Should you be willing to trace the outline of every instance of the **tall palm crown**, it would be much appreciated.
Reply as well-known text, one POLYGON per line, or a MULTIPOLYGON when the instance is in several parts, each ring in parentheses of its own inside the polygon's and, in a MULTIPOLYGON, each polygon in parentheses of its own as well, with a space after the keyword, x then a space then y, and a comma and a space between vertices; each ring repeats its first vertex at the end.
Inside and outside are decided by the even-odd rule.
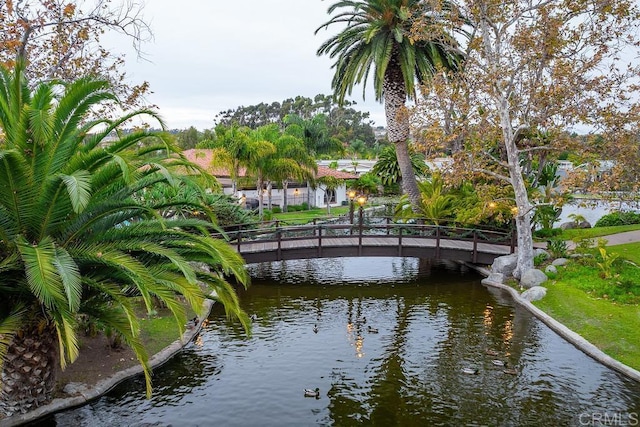
POLYGON ((333 65, 335 72, 332 82, 332 87, 339 102, 343 102, 357 84, 363 84, 363 97, 370 71, 373 72, 373 82, 376 101, 384 100, 389 142, 395 143, 403 180, 403 186, 413 205, 418 206, 420 197, 415 177, 412 170, 408 151, 409 119, 404 107, 407 99, 416 99, 416 83, 426 83, 439 67, 456 69, 461 58, 457 52, 454 38, 442 30, 439 11, 434 9, 433 3, 420 0, 347 0, 337 2, 327 9, 330 15, 339 9, 343 10, 317 29, 316 32, 333 24, 345 24, 344 29, 324 42, 317 51, 318 55, 327 54, 337 60, 333 65), (424 28, 423 35, 410 36, 415 22, 426 18, 434 24, 428 28, 424 28))
POLYGON ((89 319, 100 328, 112 330, 133 349, 143 367, 150 393, 150 374, 146 352, 140 339, 140 326, 133 299, 142 301, 150 312, 157 300, 169 308, 176 318, 176 336, 184 330, 186 310, 176 297, 181 296, 199 313, 211 289, 228 310, 247 322, 232 287, 223 277, 230 274, 246 285, 248 280, 243 261, 226 242, 210 238, 214 225, 209 221, 190 219, 164 219, 157 212, 161 207, 147 206, 142 200, 145 190, 174 179, 171 169, 195 166, 179 157, 167 134, 139 131, 107 138, 132 117, 143 113, 155 116, 152 111, 138 111, 114 121, 88 119, 88 113, 103 101, 116 99, 105 81, 85 78, 64 86, 52 82, 40 83, 32 91, 24 78, 22 64, 18 63, 13 73, 0 67, 0 366, 2 373, 0 392, 0 417, 35 407, 48 400, 55 383, 55 365, 73 362, 79 354, 78 319, 89 319), (208 269, 196 269, 192 261, 205 265, 208 269))

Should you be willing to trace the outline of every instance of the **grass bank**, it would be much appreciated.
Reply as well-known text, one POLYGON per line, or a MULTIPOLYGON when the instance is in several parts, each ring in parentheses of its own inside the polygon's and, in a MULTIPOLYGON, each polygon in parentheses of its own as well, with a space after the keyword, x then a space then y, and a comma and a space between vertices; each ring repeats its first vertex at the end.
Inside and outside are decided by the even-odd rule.
POLYGON ((635 224, 631 225, 617 226, 597 227, 584 229, 570 229, 562 231, 558 238, 565 240, 571 240, 583 238, 584 239, 588 239, 601 237, 612 234, 625 232, 629 231, 640 230, 640 224, 635 224))
POLYGON ((640 336, 638 332, 640 322, 640 243, 631 243, 604 248, 609 255, 616 254, 621 255, 612 266, 611 277, 605 279, 603 268, 597 264, 603 262, 595 248, 593 258, 585 258, 581 261, 575 260, 565 267, 560 267, 558 272, 545 286, 548 290, 545 298, 534 303, 538 307, 595 345, 608 355, 635 369, 640 371, 640 336))

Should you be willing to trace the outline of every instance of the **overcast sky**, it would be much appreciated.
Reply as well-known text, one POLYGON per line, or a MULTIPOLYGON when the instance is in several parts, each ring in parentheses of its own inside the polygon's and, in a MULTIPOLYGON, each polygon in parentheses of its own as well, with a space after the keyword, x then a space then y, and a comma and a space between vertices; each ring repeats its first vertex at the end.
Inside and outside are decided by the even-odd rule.
MULTIPOLYGON (((146 61, 137 59, 131 51, 127 55, 126 71, 132 82, 149 81, 153 93, 147 100, 157 105, 169 128, 181 129, 193 126, 199 129, 213 128, 216 113, 243 106, 280 101, 300 95, 312 98, 318 94, 331 94, 332 59, 326 56, 318 57, 316 52, 320 44, 340 28, 322 30, 315 36, 314 30, 330 19, 326 9, 336 0, 181 0, 147 0, 143 15, 154 31, 155 40, 143 45, 146 61)), ((357 101, 356 110, 369 111, 377 125, 385 125, 383 106, 375 101, 372 86, 367 86, 366 103, 362 98, 362 87, 355 88, 350 100, 357 101)), ((125 39, 114 39, 114 52, 126 52, 131 42, 125 39)))

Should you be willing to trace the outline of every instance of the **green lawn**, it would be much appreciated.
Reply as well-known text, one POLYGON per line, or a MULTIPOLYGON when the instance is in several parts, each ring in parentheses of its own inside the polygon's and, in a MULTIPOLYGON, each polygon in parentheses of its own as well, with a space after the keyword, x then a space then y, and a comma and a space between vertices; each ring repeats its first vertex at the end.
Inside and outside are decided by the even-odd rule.
MULTIPOLYGON (((307 224, 313 222, 314 219, 320 220, 344 215, 348 215, 349 210, 349 206, 331 207, 331 214, 328 214, 326 208, 316 208, 309 210, 272 214, 272 220, 277 220, 282 221, 289 225, 307 224)), ((357 215, 357 210, 355 214, 357 215)))
POLYGON ((534 303, 538 307, 569 328, 582 336, 610 356, 635 369, 640 370, 640 335, 638 331, 640 324, 640 307, 636 305, 628 305, 616 304, 610 301, 592 296, 570 285, 560 282, 545 285, 548 289, 546 297, 534 303))
POLYGON ((598 227, 583 229, 577 229, 563 230, 561 234, 558 237, 563 240, 572 240, 582 238, 589 238, 587 239, 595 238, 617 233, 636 230, 640 230, 640 224, 634 224, 632 225, 603 227, 598 227))
MULTIPOLYGON (((548 290, 545 298, 534 303, 538 307, 595 345, 610 356, 635 369, 640 370, 640 307, 638 294, 640 293, 640 267, 620 259, 615 265, 615 275, 610 279, 603 279, 595 262, 598 261, 597 257, 591 262, 581 263, 574 261, 566 267, 560 267, 557 276, 545 285, 548 290)), ((607 247, 607 252, 620 254, 624 258, 640 266, 640 242, 607 247)))

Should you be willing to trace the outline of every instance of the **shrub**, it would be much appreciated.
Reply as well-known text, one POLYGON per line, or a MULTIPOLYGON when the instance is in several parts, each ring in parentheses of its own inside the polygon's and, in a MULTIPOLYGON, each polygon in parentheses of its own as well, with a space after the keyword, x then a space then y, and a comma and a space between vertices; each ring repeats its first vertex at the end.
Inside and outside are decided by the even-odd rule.
POLYGON ((583 254, 591 252, 590 251, 590 250, 594 245, 594 240, 590 238, 582 237, 578 237, 573 240, 576 246, 575 247, 575 252, 583 254))
POLYGON ((600 261, 595 264, 600 268, 602 277, 606 279, 610 279, 613 275, 613 265, 619 257, 620 255, 616 253, 608 253, 605 247, 607 242, 605 239, 599 239, 598 244, 598 248, 600 255, 600 261))
POLYGON ((617 211, 603 216, 595 223, 594 227, 616 226, 625 225, 636 224, 640 224, 640 213, 628 212, 617 211))
POLYGON ((554 258, 559 258, 567 256, 567 245, 565 241, 559 238, 556 238, 548 240, 547 247, 548 250, 554 258))
POLYGON ((534 257, 534 266, 538 266, 542 264, 546 261, 548 257, 546 253, 540 253, 534 257))
POLYGON ((561 234, 562 230, 559 228, 542 228, 544 229, 535 230, 534 232, 534 236, 536 237, 543 238, 547 238, 556 236, 560 234, 561 234))
POLYGON ((272 213, 276 214, 277 213, 281 213, 282 211, 281 207, 279 206, 272 206, 272 213))

